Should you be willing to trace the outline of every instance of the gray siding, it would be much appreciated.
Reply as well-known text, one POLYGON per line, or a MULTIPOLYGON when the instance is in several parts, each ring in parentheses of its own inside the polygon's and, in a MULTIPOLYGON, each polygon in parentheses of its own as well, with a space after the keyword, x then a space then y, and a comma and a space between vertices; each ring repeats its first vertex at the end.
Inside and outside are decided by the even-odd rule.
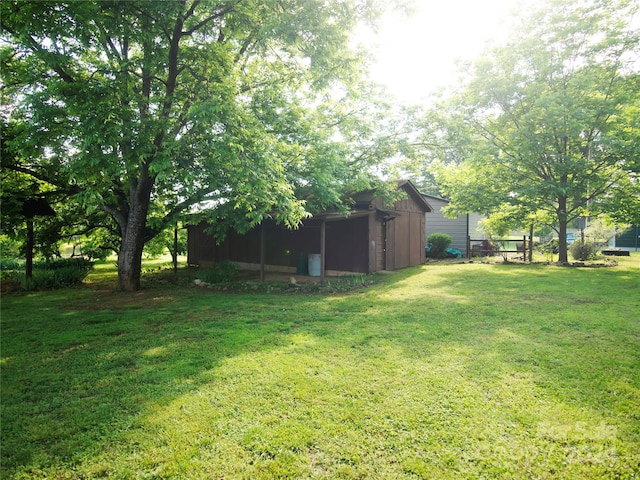
POLYGON ((486 234, 479 230, 479 225, 481 220, 485 219, 486 217, 480 214, 476 213, 469 213, 469 236, 474 239, 483 239, 487 238, 486 234))
MULTIPOLYGON (((446 233, 452 237, 451 247, 461 250, 465 257, 467 253, 467 215, 461 215, 453 219, 447 218, 443 215, 441 209, 449 203, 446 199, 424 195, 426 199, 433 208, 434 212, 426 212, 426 227, 425 229, 426 237, 432 233, 446 233)), ((473 227, 475 231, 475 224, 473 227)))
POLYGON ((485 234, 479 231, 479 222, 486 217, 477 213, 472 213, 459 216, 453 219, 446 218, 440 210, 450 202, 448 200, 428 195, 423 195, 427 201, 433 208, 433 212, 427 212, 425 215, 426 222, 425 231, 425 238, 432 233, 446 233, 452 237, 452 242, 451 247, 461 250, 465 257, 467 254, 467 237, 470 236, 475 239, 482 239, 487 238, 485 234))

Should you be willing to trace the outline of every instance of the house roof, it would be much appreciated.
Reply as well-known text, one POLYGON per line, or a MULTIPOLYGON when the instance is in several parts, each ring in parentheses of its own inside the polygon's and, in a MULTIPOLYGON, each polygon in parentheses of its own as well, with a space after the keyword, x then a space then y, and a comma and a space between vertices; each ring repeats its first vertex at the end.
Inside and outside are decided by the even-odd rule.
POLYGON ((431 199, 441 201, 448 203, 450 203, 450 200, 445 198, 433 195, 427 194, 422 194, 422 196, 426 199, 431 199))

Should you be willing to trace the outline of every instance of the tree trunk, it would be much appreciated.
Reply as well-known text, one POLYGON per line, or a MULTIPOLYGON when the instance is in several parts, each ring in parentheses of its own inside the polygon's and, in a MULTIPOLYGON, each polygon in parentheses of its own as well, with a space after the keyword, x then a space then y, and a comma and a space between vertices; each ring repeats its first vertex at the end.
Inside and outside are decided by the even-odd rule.
POLYGON ((122 241, 118 255, 118 283, 119 289, 126 291, 136 291, 140 289, 141 268, 143 248, 146 240, 146 221, 150 200, 150 188, 148 193, 143 193, 135 196, 135 201, 132 200, 125 228, 122 229, 122 241))
POLYGON ((558 262, 562 264, 568 263, 567 246, 567 213, 566 211, 567 201, 566 197, 560 197, 558 200, 558 208, 557 213, 559 226, 558 233, 559 236, 558 241, 558 256, 559 254, 558 262))

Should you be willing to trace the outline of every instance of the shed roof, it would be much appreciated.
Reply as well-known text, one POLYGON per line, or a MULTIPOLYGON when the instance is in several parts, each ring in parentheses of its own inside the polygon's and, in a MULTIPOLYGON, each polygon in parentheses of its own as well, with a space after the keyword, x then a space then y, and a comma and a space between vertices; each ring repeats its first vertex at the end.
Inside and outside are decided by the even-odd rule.
POLYGON ((423 194, 420 193, 413 183, 409 180, 403 180, 398 182, 398 187, 404 189, 410 197, 414 199, 417 203, 425 212, 429 212, 434 211, 432 207, 428 202, 423 194))

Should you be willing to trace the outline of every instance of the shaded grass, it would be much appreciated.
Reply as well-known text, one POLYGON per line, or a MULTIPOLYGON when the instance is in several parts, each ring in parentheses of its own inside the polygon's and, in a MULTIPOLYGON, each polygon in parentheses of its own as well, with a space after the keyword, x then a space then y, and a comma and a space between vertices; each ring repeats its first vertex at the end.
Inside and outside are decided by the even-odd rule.
POLYGON ((286 295, 216 292, 151 282, 144 291, 133 294, 113 292, 101 279, 109 270, 99 271, 82 289, 3 296, 2 303, 2 478, 638 478, 640 465, 640 257, 637 253, 615 268, 581 269, 537 265, 433 264, 378 278, 377 285, 345 295, 286 295))

